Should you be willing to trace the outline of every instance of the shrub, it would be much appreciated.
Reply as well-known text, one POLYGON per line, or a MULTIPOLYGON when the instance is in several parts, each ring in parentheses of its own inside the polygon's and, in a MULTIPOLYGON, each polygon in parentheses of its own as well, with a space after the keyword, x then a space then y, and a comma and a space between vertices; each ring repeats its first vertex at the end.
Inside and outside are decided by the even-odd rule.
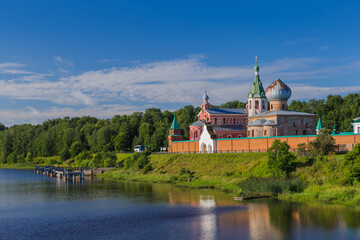
POLYGON ((103 161, 102 154, 100 153, 96 153, 96 155, 95 153, 91 162, 90 161, 90 166, 96 168, 102 167, 103 165, 103 161))
POLYGON ((124 165, 125 169, 128 169, 133 167, 134 163, 134 159, 131 155, 131 157, 128 157, 124 159, 124 165))
POLYGON ((142 155, 137 159, 136 164, 138 168, 139 169, 143 169, 149 162, 149 158, 145 155, 142 155))
POLYGON ((116 161, 112 158, 106 158, 104 161, 104 166, 107 167, 114 167, 116 163, 116 161))
POLYGON ((44 161, 45 165, 54 165, 58 163, 56 159, 50 158, 51 159, 47 159, 44 161))
POLYGON ((143 170, 143 173, 146 174, 151 171, 153 170, 153 168, 151 164, 150 163, 146 165, 143 170))
POLYGON ((276 197, 280 194, 282 193, 282 189, 281 186, 277 185, 271 185, 270 187, 271 195, 272 197, 276 197))
POLYGON ((28 153, 27 154, 27 155, 25 159, 25 161, 29 163, 33 162, 34 158, 33 160, 33 156, 31 152, 30 152, 28 153))
POLYGON ((325 155, 332 151, 335 151, 336 147, 335 143, 335 139, 330 135, 331 133, 331 131, 327 129, 322 129, 318 135, 317 135, 315 140, 310 142, 308 148, 314 155, 325 155))
POLYGON ((268 163, 269 167, 273 172, 274 176, 279 175, 279 172, 284 172, 288 177, 290 173, 291 172, 295 170, 295 166, 294 162, 295 156, 291 153, 289 151, 290 147, 286 142, 282 142, 279 140, 275 140, 272 145, 272 147, 268 149, 267 154, 268 152, 268 163))
POLYGON ((75 158, 82 150, 82 147, 80 142, 78 141, 75 142, 71 145, 70 150, 71 157, 75 158))
POLYGON ((17 162, 17 157, 15 153, 13 152, 7 156, 7 163, 8 163, 12 164, 17 162))
POLYGON ((60 154, 60 158, 62 162, 68 160, 71 156, 70 152, 69 152, 68 148, 64 148, 61 152, 60 154))

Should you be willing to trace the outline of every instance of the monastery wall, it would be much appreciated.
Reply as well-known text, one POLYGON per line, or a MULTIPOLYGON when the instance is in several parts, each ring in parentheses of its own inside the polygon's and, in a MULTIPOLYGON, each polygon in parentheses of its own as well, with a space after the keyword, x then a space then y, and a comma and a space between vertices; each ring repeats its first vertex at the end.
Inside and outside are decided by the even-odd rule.
MULTIPOLYGON (((285 141, 293 150, 296 150, 299 143, 308 143, 316 139, 316 135, 312 135, 308 136, 294 136, 272 137, 246 138, 217 139, 217 153, 236 152, 261 152, 265 151, 270 148, 273 142, 277 139, 281 141, 285 141)), ((360 134, 352 134, 350 135, 335 135, 333 136, 340 151, 347 151, 351 150, 355 144, 360 143, 360 134)), ((177 142, 172 142, 171 148, 169 148, 169 152, 186 153, 199 153, 199 141, 179 141, 177 142)))

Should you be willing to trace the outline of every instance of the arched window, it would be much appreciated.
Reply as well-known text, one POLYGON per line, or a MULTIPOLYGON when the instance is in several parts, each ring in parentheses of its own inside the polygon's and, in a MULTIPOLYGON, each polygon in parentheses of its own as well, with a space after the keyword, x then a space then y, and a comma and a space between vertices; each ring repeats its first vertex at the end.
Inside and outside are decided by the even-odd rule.
POLYGON ((252 130, 252 137, 254 137, 254 130, 252 130))
POLYGON ((214 119, 215 123, 216 125, 217 123, 217 118, 214 119))
POLYGON ((266 136, 266 130, 264 130, 264 136, 266 136))
POLYGON ((273 105, 271 103, 271 109, 273 109, 273 105))
POLYGON ((228 135, 228 138, 231 138, 232 136, 233 135, 228 135))
POLYGON ((238 138, 241 138, 243 136, 240 134, 239 133, 238 138))
POLYGON ((223 118, 223 124, 226 124, 225 118, 223 118))
POLYGON ((196 131, 195 134, 195 139, 198 139, 198 131, 196 131))
POLYGON ((235 123, 236 119, 234 117, 233 122, 233 124, 236 124, 236 121, 235 123))
POLYGON ((285 110, 285 104, 283 104, 282 107, 283 110, 285 110))
POLYGON ((265 109, 265 103, 266 102, 262 101, 262 108, 265 109))

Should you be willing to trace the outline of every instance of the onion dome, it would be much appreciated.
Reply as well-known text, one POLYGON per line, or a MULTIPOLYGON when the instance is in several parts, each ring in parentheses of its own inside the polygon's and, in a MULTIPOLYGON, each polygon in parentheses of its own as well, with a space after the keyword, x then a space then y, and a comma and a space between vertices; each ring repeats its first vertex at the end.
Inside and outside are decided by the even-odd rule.
POLYGON ((206 92, 206 87, 205 90, 203 97, 203 99, 206 103, 209 99, 209 97, 206 92))
POLYGON ((288 100, 291 96, 291 89, 283 82, 279 79, 276 79, 266 90, 266 96, 269 101, 278 100, 288 100))

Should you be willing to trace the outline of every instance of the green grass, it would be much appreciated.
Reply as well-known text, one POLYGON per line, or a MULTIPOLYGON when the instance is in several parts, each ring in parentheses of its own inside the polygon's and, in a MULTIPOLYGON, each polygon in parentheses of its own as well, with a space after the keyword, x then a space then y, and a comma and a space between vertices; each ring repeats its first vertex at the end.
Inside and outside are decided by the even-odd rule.
POLYGON ((25 163, 21 163, 7 164, 2 164, 1 163, 0 168, 9 169, 34 169, 35 167, 35 165, 31 163, 29 163, 23 162, 25 163))
POLYGON ((116 154, 117 158, 116 162, 119 163, 121 162, 128 157, 132 156, 132 153, 118 153, 116 154))

